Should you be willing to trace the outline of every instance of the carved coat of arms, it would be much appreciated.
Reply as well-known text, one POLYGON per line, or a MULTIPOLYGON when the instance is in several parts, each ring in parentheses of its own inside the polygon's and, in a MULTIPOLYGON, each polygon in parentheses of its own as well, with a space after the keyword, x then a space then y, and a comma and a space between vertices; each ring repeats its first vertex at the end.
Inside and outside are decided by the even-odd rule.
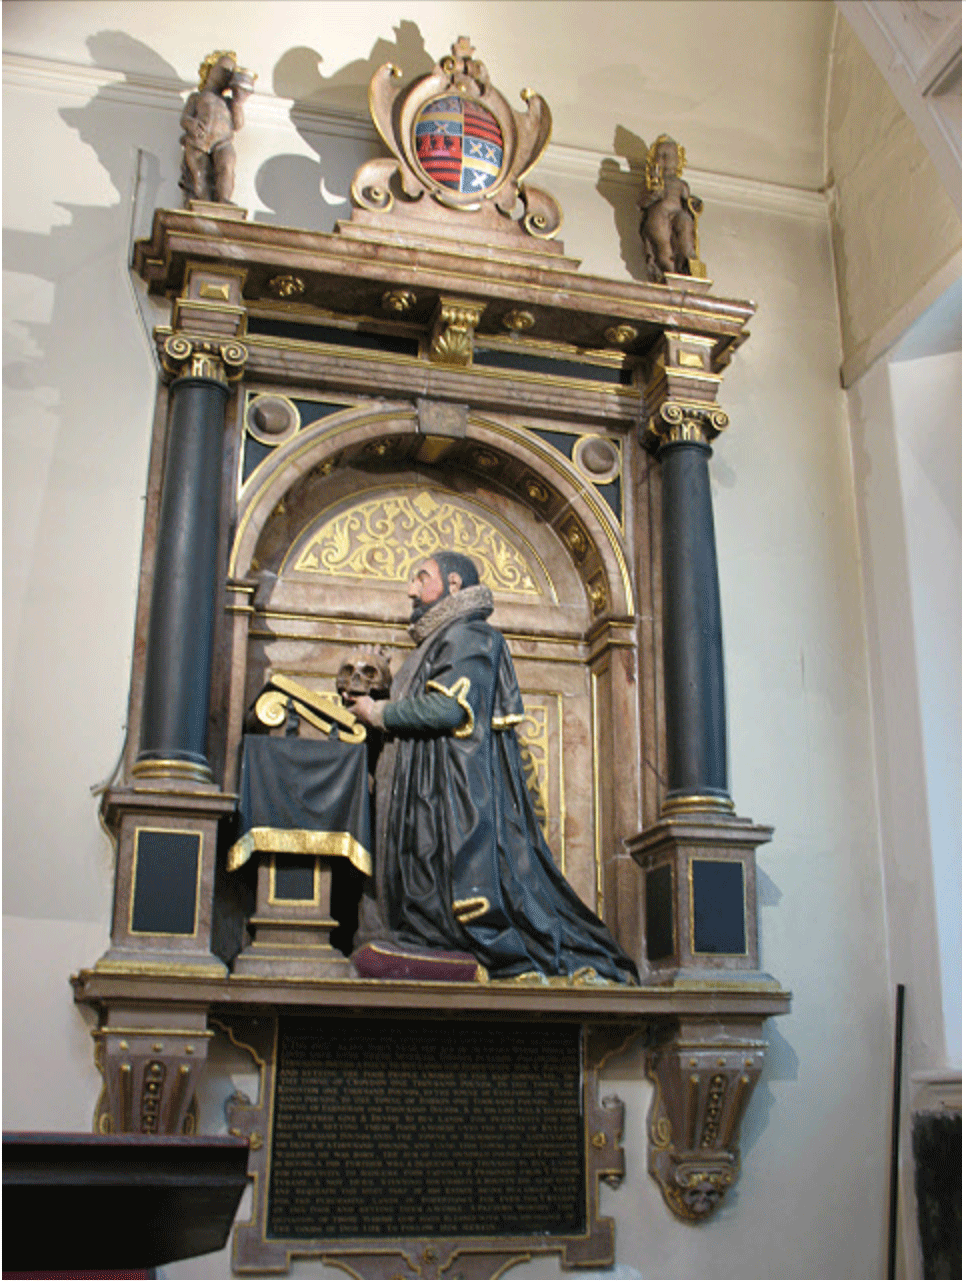
POLYGON ((377 70, 370 84, 370 109, 374 123, 394 157, 371 160, 356 172, 351 191, 357 208, 387 215, 401 196, 401 206, 425 214, 434 206, 473 215, 488 227, 502 226, 550 241, 563 222, 560 207, 552 197, 522 181, 548 145, 552 125, 550 109, 542 97, 528 89, 520 91, 527 111, 517 112, 490 83, 489 73, 466 37, 461 37, 430 73, 402 87, 400 70, 389 62, 377 70), (522 202, 523 216, 515 219, 518 203, 522 202))

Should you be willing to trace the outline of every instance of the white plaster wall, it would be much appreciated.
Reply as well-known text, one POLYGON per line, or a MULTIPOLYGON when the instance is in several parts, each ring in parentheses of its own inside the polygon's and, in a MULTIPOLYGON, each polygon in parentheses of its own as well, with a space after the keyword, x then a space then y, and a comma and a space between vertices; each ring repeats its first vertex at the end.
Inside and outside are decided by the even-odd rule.
MULTIPOLYGON (((674 1220, 646 1172, 643 1129, 650 1092, 637 1050, 611 1066, 609 1087, 627 1103, 628 1178, 619 1190, 601 1189, 602 1211, 617 1217, 617 1277, 869 1277, 883 1270, 888 1151, 890 1012, 859 561, 830 239, 819 209, 791 194, 780 213, 752 195, 711 201, 702 222, 702 250, 720 295, 751 296, 760 304, 751 335, 726 374, 721 400, 733 424, 717 444, 712 472, 724 608, 734 796, 740 813, 777 826, 774 842, 759 853, 763 966, 795 991, 792 1015, 769 1023, 766 1067, 743 1127, 743 1175, 714 1221, 695 1227, 674 1220)), ((4 430, 5 910, 14 962, 6 967, 4 1125, 9 1129, 88 1129, 96 1089, 84 1016, 72 1007, 67 973, 96 959, 106 943, 112 863, 88 788, 110 772, 123 738, 143 495, 155 374, 126 267, 130 221, 142 230, 154 205, 177 203, 177 109, 98 72, 87 85, 20 65, 5 85, 5 267, 9 270, 4 430), (57 1098, 37 1068, 36 1036, 46 1028, 57 1057, 57 1098), (16 140, 43 137, 43 164, 28 163, 16 140)), ((266 102, 239 137, 239 198, 260 218, 325 227, 344 209, 313 198, 321 176, 337 198, 371 144, 350 126, 321 143, 266 102)), ((634 186, 608 168, 605 136, 598 157, 559 154, 533 176, 565 204, 565 247, 595 272, 622 277, 639 272, 634 186)), ((48 29, 51 42, 77 41, 103 53, 110 20, 112 48, 140 61, 145 75, 189 77, 203 53, 226 44, 217 6, 191 6, 190 25, 144 15, 157 7, 74 4, 48 29)), ((333 77, 350 27, 358 50, 390 38, 386 5, 326 7, 327 23, 297 4, 286 8, 285 47, 323 47, 333 77)), ((464 28, 436 30, 452 12, 476 20, 468 27, 491 66, 515 48, 548 9, 516 4, 493 24, 487 5, 409 7, 434 53, 464 28)), ((217 1063, 201 1104, 214 1129, 236 1065, 217 1063)), ((168 1268, 171 1277, 228 1276, 225 1255, 168 1268)), ((256 42, 245 27, 249 6, 232 4, 232 45, 241 53, 256 42)), ((36 23, 37 4, 14 8, 15 33, 36 23)), ((553 1264, 514 1269, 512 1276, 556 1276, 553 1264)), ((642 136, 655 128, 628 113, 620 125, 642 136)), ((585 96, 602 91, 607 79, 575 86, 585 96)))
POLYGON ((814 190, 823 185, 823 124, 826 63, 834 10, 830 0, 783 0, 782 5, 764 5, 755 0, 677 0, 669 4, 628 4, 621 0, 405 0, 366 0, 365 6, 346 0, 232 0, 231 6, 183 0, 130 4, 120 0, 74 0, 68 5, 43 0, 5 0, 2 44, 5 50, 154 76, 163 62, 190 87, 200 58, 211 49, 230 48, 259 75, 257 91, 365 112, 371 72, 390 59, 409 76, 426 73, 460 34, 469 36, 505 94, 516 103, 524 85, 544 94, 552 108, 557 139, 575 147, 610 148, 623 129, 651 140, 664 129, 682 138, 696 167, 814 190))
POLYGON ((847 386, 885 350, 877 336, 901 319, 888 340, 894 342, 917 315, 909 306, 961 249, 961 220, 924 145, 873 61, 847 22, 837 15, 834 30, 827 123, 829 179, 833 185, 833 234, 842 316, 843 355, 847 386))
POLYGON ((962 439, 961 428, 962 382, 961 352, 889 362, 889 379, 895 427, 902 506, 905 517, 915 649, 915 672, 921 723, 942 994, 945 1055, 933 1067, 962 1065, 962 713, 962 541, 961 518, 962 439))

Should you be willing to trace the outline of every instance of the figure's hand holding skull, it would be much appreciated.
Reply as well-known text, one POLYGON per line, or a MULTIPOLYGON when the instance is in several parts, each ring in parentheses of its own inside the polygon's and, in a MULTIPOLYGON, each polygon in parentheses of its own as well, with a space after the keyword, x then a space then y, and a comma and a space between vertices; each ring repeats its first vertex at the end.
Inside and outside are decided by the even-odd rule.
POLYGON ((370 727, 382 728, 381 706, 388 700, 391 683, 391 674, 387 652, 381 648, 361 647, 341 663, 336 680, 336 686, 343 703, 362 721, 370 727))

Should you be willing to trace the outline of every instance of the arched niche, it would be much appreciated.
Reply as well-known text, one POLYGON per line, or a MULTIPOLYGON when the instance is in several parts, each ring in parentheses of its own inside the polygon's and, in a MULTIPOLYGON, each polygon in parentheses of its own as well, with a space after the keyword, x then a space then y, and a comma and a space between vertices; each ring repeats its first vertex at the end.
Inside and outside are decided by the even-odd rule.
POLYGON ((293 432, 252 470, 240 486, 229 579, 253 585, 251 607, 238 615, 231 668, 245 678, 236 682, 229 719, 229 753, 239 742, 244 716, 269 674, 283 672, 330 692, 341 660, 358 644, 380 644, 389 651, 394 671, 409 648, 407 584, 415 563, 446 546, 472 555, 495 598, 494 624, 508 636, 528 714, 520 733, 548 841, 559 866, 585 901, 615 924, 610 868, 625 835, 631 835, 637 818, 633 779, 630 796, 614 787, 619 752, 638 739, 632 585, 616 519, 573 464, 518 424, 469 413, 463 434, 446 437, 421 433, 414 408, 382 405, 348 408, 293 432), (599 642, 615 627, 621 632, 618 646, 599 642))

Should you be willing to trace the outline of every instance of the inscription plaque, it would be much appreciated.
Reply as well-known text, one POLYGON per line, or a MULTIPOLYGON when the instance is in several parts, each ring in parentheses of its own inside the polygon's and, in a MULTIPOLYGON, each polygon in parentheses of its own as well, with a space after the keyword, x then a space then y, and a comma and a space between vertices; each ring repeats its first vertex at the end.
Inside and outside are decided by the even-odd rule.
POLYGON ((268 1185, 267 1231, 270 1238, 309 1239, 454 1235, 581 1234, 587 1218, 579 1029, 569 1026, 492 1023, 482 1024, 289 1017, 279 1019, 271 1160, 268 1185))

